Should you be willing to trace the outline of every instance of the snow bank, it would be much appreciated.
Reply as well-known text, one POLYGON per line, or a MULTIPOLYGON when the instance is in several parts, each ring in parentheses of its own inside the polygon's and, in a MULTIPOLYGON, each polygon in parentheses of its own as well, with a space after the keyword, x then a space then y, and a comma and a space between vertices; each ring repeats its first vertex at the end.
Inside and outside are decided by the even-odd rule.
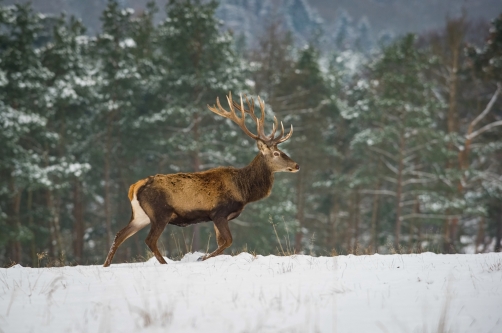
POLYGON ((195 262, 201 253, 187 254, 181 261, 167 260, 169 265, 160 265, 154 258, 144 263, 116 264, 108 268, 89 266, 31 269, 17 265, 8 269, 0 269, 0 332, 351 332, 502 332, 502 254, 454 255, 437 255, 433 254, 318 257, 299 255, 287 257, 255 256, 245 253, 235 256, 221 256, 202 262, 195 262))

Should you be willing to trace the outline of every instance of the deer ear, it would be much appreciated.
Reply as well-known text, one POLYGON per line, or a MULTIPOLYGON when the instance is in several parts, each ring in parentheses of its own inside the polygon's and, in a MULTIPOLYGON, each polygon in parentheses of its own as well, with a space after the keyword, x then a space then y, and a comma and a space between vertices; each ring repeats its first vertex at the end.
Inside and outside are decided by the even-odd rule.
POLYGON ((262 154, 265 154, 269 149, 267 145, 260 140, 256 140, 258 148, 262 154))

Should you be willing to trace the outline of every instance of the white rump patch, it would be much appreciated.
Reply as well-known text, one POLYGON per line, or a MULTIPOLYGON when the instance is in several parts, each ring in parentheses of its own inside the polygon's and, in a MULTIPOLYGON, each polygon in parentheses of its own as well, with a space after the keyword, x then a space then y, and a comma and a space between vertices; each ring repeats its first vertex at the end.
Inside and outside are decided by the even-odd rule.
POLYGON ((137 199, 136 193, 134 193, 133 200, 131 200, 131 202, 133 213, 134 218, 130 223, 131 226, 137 228, 137 230, 140 230, 151 222, 149 218, 140 205, 138 200, 137 199))

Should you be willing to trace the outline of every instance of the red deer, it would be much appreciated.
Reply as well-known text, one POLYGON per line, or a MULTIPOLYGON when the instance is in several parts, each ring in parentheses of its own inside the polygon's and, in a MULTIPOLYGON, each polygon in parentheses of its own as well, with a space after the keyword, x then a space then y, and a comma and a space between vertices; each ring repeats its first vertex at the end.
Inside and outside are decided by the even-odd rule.
POLYGON ((233 101, 230 92, 227 97, 230 113, 224 109, 217 98, 215 107, 207 106, 211 111, 234 122, 250 137, 256 141, 259 152, 250 164, 242 168, 220 167, 205 171, 192 173, 160 174, 141 180, 130 186, 128 195, 132 205, 132 214, 129 224, 117 233, 103 267, 109 266, 118 247, 127 239, 144 227, 151 223, 151 228, 145 242, 161 264, 167 264, 157 247, 157 241, 167 224, 183 227, 202 222, 213 221, 216 235, 217 247, 215 251, 200 258, 204 260, 221 254, 232 242, 232 236, 228 225, 229 221, 238 217, 247 204, 269 196, 273 185, 275 172, 297 172, 301 167, 278 148, 277 145, 289 139, 293 133, 292 125, 289 133, 285 136, 283 123, 281 122, 281 135, 275 136, 279 124, 275 116, 271 135, 264 134, 265 103, 258 97, 262 117, 257 118, 254 112, 254 101, 245 97, 248 108, 244 108, 242 97, 239 104, 233 101), (245 125, 245 115, 248 114, 256 124, 257 134, 250 132, 245 125), (240 117, 236 114, 235 110, 241 111, 240 117))

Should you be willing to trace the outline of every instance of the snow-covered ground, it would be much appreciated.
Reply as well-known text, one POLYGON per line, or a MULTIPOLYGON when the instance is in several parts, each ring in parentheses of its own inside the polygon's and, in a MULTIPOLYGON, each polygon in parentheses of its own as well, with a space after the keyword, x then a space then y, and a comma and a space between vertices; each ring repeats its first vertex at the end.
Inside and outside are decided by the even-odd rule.
POLYGON ((146 263, 116 264, 108 268, 89 266, 32 269, 19 266, 0 270, 0 332, 248 332, 502 332, 502 254, 454 255, 439 255, 431 254, 316 257, 301 255, 287 257, 258 256, 242 253, 233 257, 225 255, 202 262, 195 262, 201 254, 188 254, 180 261, 168 261, 169 265, 159 265, 154 257, 146 263))

